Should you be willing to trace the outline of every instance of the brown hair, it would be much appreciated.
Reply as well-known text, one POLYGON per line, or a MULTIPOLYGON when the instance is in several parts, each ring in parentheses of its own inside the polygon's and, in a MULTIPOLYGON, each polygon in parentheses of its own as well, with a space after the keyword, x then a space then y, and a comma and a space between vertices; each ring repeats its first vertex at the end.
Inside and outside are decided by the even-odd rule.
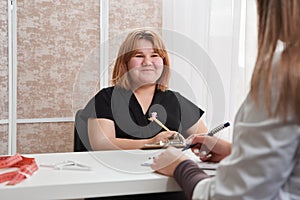
POLYGON ((156 54, 157 52, 161 58, 162 56, 164 67, 161 77, 157 81, 157 88, 162 91, 164 91, 167 89, 170 76, 170 64, 169 57, 164 44, 160 37, 154 32, 150 30, 141 29, 137 29, 128 34, 125 40, 121 45, 119 49, 117 59, 114 66, 112 76, 112 84, 119 87, 127 89, 131 88, 130 82, 127 73, 128 69, 127 65, 131 57, 133 57, 137 51, 136 46, 137 48, 138 40, 143 39, 150 41, 153 45, 153 48, 156 54))
POLYGON ((260 89, 263 89, 264 93, 264 101, 267 111, 270 116, 278 116, 286 120, 287 116, 290 111, 295 115, 297 121, 300 122, 300 49, 299 45, 300 37, 300 0, 257 0, 258 20, 258 54, 251 82, 251 95, 255 102, 258 103, 258 97, 260 89), (272 68, 272 61, 277 44, 280 39, 284 42, 284 48, 276 68, 272 68), (276 103, 274 113, 271 106, 272 104, 272 77, 278 79, 278 100, 276 103))

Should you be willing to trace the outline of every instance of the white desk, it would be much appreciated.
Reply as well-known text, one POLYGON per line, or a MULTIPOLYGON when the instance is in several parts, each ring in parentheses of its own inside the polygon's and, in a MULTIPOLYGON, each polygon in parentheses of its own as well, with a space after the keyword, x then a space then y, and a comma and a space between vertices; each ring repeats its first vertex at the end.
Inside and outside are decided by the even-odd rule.
POLYGON ((173 178, 170 178, 153 172, 150 167, 141 166, 141 164, 149 158, 158 154, 160 150, 132 150, 128 151, 107 151, 71 153, 61 153, 43 154, 23 155, 36 158, 37 164, 51 164, 66 160, 72 160, 92 167, 92 171, 64 170, 55 170, 51 168, 40 167, 33 176, 14 186, 6 186, 4 183, 0 184, 0 198, 4 200, 9 199, 72 199, 88 197, 98 197, 124 195, 163 192, 180 191, 181 189, 173 178))

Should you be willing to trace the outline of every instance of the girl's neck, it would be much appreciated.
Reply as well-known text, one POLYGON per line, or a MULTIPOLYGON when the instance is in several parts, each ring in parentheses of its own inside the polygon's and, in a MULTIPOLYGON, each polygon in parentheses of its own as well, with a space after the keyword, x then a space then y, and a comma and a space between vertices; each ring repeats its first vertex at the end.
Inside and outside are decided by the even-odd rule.
POLYGON ((145 85, 138 88, 134 90, 133 89, 133 93, 138 95, 149 94, 154 94, 155 88, 156 88, 156 84, 153 84, 149 85, 145 85))
POLYGON ((135 90, 133 92, 142 110, 144 115, 148 112, 147 111, 149 108, 153 99, 153 98, 155 91, 156 85, 154 84, 150 85, 146 85, 135 90))

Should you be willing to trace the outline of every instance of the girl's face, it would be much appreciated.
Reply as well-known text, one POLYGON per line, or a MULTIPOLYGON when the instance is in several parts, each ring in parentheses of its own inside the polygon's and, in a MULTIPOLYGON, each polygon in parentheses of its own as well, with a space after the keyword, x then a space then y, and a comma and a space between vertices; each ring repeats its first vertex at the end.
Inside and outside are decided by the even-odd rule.
POLYGON ((153 47, 152 43, 149 41, 144 39, 140 39, 138 42, 137 48, 137 52, 131 57, 128 63, 128 70, 130 78, 134 87, 140 87, 144 85, 153 84, 159 79, 163 71, 163 60, 158 53, 155 53, 153 47))

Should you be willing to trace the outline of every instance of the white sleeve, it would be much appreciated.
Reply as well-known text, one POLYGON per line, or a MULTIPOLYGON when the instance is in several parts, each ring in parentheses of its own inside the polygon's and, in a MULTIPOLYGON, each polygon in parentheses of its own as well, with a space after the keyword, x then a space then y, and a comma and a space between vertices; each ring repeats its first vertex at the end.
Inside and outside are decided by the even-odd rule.
POLYGON ((214 185, 215 177, 213 178, 208 178, 201 181, 196 185, 193 193, 192 198, 194 200, 209 200, 207 199, 213 200, 215 195, 214 194, 215 190, 214 185))
POLYGON ((216 173, 216 177, 212 179, 204 180, 197 184, 194 190, 193 199, 222 199, 226 200, 245 199, 273 199, 277 198, 282 199, 288 198, 288 194, 284 191, 284 187, 295 165, 295 156, 299 143, 299 125, 290 121, 284 123, 278 119, 272 119, 268 117, 266 113, 262 112, 263 109, 257 109, 248 98, 241 108, 236 118, 234 129, 234 140, 231 154, 220 163, 216 173))

